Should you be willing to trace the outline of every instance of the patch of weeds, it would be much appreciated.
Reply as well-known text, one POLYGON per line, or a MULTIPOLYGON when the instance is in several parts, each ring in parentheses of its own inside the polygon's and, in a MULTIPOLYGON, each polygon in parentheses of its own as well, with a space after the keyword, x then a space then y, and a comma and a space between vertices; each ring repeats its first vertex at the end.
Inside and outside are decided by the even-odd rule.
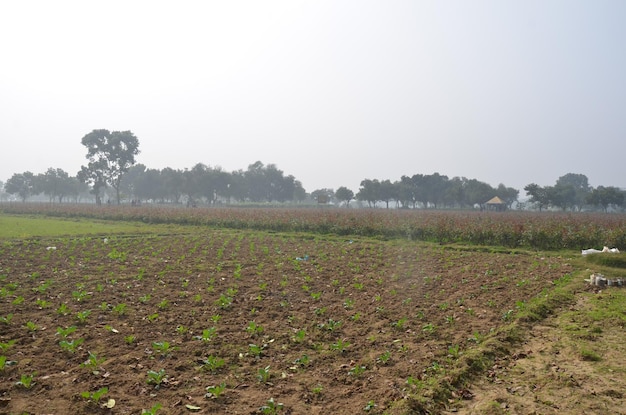
POLYGON ((581 359, 585 361, 589 361, 596 362, 602 360, 602 358, 599 354, 592 350, 586 349, 582 349, 580 352, 581 359))

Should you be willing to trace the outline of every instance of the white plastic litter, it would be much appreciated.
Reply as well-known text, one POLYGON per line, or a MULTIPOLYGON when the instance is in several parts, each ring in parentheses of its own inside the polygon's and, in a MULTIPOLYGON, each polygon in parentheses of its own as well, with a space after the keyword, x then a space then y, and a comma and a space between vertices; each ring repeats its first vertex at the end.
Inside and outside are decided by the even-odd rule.
POLYGON ((581 251, 582 255, 586 255, 600 253, 619 253, 620 251, 616 248, 608 248, 606 245, 602 250, 592 249, 594 248, 588 249, 586 249, 581 251))
POLYGON ((45 249, 48 250, 55 250, 57 249, 56 246, 49 246, 45 249))

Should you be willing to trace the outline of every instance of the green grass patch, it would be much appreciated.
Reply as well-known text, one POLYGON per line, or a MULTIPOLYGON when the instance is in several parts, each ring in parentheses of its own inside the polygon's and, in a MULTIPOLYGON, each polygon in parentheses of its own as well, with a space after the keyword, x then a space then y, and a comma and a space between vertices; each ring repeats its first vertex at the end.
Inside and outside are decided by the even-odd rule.
POLYGON ((18 215, 0 214, 0 239, 25 239, 37 237, 54 237, 80 235, 100 235, 123 234, 131 234, 155 232, 155 227, 133 222, 85 220, 81 219, 63 219, 18 215))
POLYGON ((588 255, 584 258, 588 264, 593 264, 602 266, 615 268, 626 269, 626 253, 601 253, 599 254, 594 254, 588 255))

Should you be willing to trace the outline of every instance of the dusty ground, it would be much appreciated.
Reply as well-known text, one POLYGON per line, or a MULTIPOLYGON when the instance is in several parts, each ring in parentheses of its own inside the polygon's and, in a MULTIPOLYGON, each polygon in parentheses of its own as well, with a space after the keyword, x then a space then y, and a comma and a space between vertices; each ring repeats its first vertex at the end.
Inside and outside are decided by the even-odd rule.
POLYGON ((532 328, 526 341, 511 355, 499 360, 495 366, 471 386, 475 397, 455 410, 455 414, 625 414, 624 399, 624 382, 626 375, 624 332, 623 320, 589 319, 589 315, 593 315, 610 301, 611 292, 600 292, 585 288, 577 295, 578 301, 574 306, 548 318, 532 328), (595 302, 590 301, 595 296, 595 302))
MULTIPOLYGON (((0 353, 15 364, 0 370, 0 414, 138 414, 160 403, 159 414, 200 413, 253 414, 270 412, 271 399, 284 405, 275 413, 294 414, 402 413, 404 399, 441 375, 466 351, 479 345, 491 330, 504 323, 518 307, 572 269, 565 258, 537 254, 476 252, 425 244, 257 233, 212 231, 204 234, 70 239, 3 242, 0 246, 0 319, 0 353), (80 394, 92 393, 106 386, 109 390, 98 402, 80 394), (224 383, 225 389, 218 397, 206 396, 208 387, 224 383), (23 375, 35 374, 31 388, 16 384, 23 375), (92 367, 85 365, 90 353, 103 360, 92 367), (67 335, 64 351, 62 331, 75 326, 76 330, 67 335), (109 399, 116 399, 113 409, 100 408, 109 399), (212 369, 210 363, 222 360, 224 366, 212 369), (74 352, 67 350, 67 343, 79 344, 74 352), (153 376, 163 369, 161 383, 153 376)), ((461 400, 450 405, 466 412, 477 411, 479 406, 493 401, 511 413, 557 413, 561 398, 542 394, 549 389, 567 393, 597 393, 609 404, 615 395, 621 398, 620 385, 592 384, 575 369, 587 363, 568 358, 566 344, 554 349, 560 338, 547 323, 533 330, 533 336, 516 357, 498 363, 493 373, 473 391, 477 396, 466 404, 461 400), (550 374, 555 383, 511 383, 506 378, 516 371, 550 374), (580 386, 565 388, 569 381, 580 386)))

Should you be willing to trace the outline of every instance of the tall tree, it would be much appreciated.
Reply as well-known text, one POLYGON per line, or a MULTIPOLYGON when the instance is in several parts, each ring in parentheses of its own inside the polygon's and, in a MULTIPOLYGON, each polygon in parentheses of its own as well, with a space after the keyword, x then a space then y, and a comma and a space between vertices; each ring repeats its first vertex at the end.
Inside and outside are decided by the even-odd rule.
POLYGON ((5 184, 5 191, 10 194, 17 194, 24 203, 30 196, 31 196, 39 192, 35 189, 37 188, 36 180, 36 176, 31 172, 27 171, 23 173, 16 173, 10 178, 9 178, 5 184))
POLYGON ((350 202, 354 197, 354 192, 346 187, 345 186, 341 186, 336 190, 335 195, 336 199, 340 202, 345 202, 347 208, 348 207, 350 202))
POLYGON ((571 197, 568 203, 574 208, 581 210, 586 201, 587 197, 591 191, 587 176, 583 174, 567 173, 567 174, 558 178, 555 187, 571 187, 574 191, 573 196, 569 190, 571 197))
POLYGON ((79 179, 93 185, 93 192, 96 197, 96 203, 101 204, 100 190, 108 184, 115 190, 117 203, 120 204, 120 185, 123 174, 127 172, 129 168, 135 164, 135 156, 139 154, 139 142, 136 136, 130 131, 109 131, 104 129, 94 130, 82 138, 81 142, 88 150, 86 157, 89 162, 87 166, 81 166, 81 170, 78 175, 79 179))
POLYGON ((369 207, 375 206, 377 201, 380 200, 380 182, 376 179, 363 179, 360 184, 360 188, 356 195, 357 200, 363 201, 367 201, 369 207))
POLYGON ((544 207, 549 205, 548 191, 544 188, 534 183, 531 183, 524 187, 526 194, 530 197, 529 201, 536 204, 541 212, 544 207))
POLYGON ((624 192, 618 188, 610 186, 607 187, 603 186, 599 186, 595 189, 593 189, 587 198, 587 202, 595 206, 600 206, 606 213, 610 206, 618 207, 623 205, 625 198, 624 192))
POLYGON ((69 174, 60 168, 49 168, 46 173, 38 175, 38 185, 40 190, 49 197, 51 201, 57 198, 61 204, 64 198, 78 193, 77 182, 75 178, 69 176, 69 174))

